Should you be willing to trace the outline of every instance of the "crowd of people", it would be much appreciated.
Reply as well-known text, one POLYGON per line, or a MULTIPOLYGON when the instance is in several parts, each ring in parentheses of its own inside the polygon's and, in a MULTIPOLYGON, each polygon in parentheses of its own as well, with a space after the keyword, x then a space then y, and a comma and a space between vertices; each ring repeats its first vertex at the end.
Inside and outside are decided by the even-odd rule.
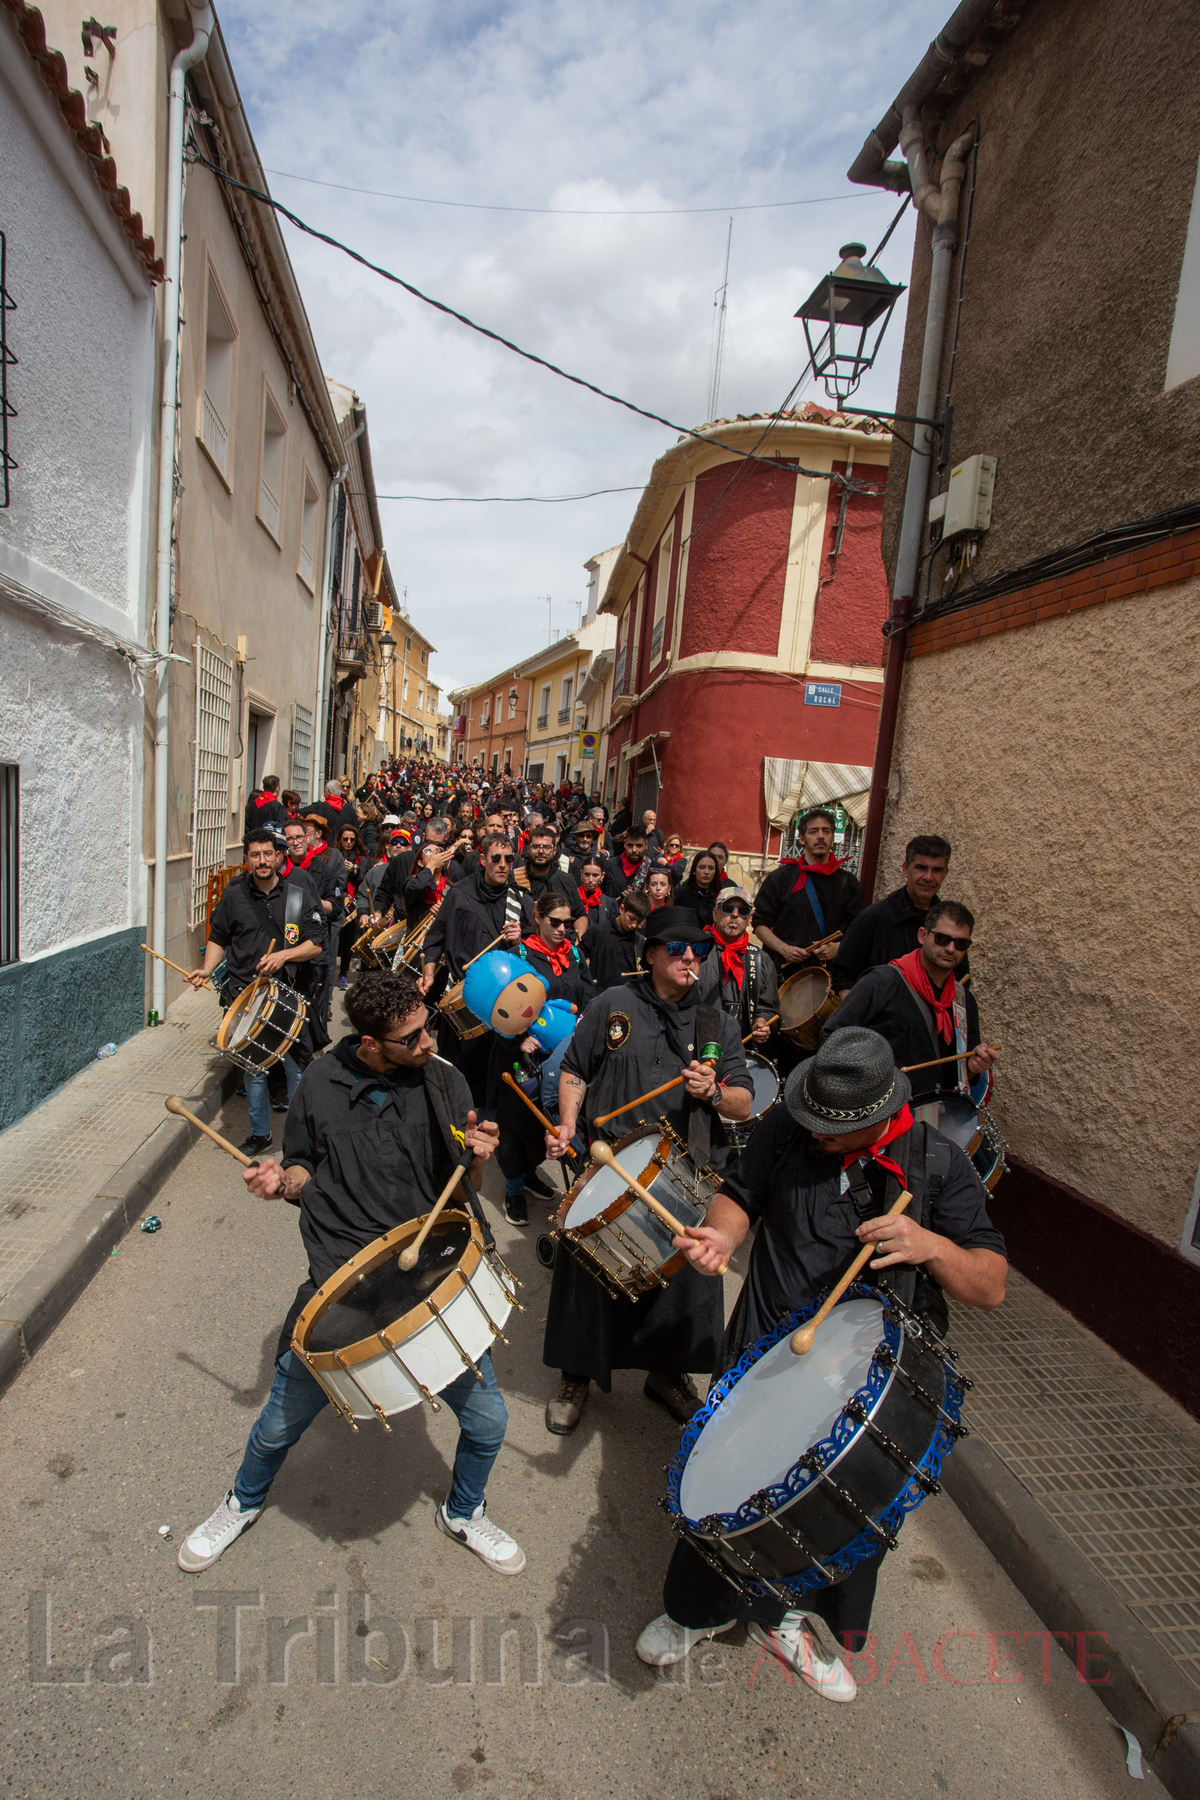
MULTIPOLYGON (((615 1368, 643 1371, 645 1397, 685 1424, 703 1403, 693 1377, 721 1375, 780 1320, 819 1296, 867 1241, 876 1245, 873 1280, 898 1282, 919 1314, 944 1330, 947 1297, 990 1308, 1004 1297, 1004 1243, 987 1218, 987 1194, 966 1150, 937 1129, 945 1098, 976 1106, 986 1098, 996 1054, 983 1040, 967 962, 975 922, 968 908, 945 896, 952 846, 934 834, 907 843, 898 887, 872 905, 834 845, 834 815, 816 806, 798 822, 799 849, 750 890, 731 876, 724 842, 696 849, 624 800, 612 814, 576 781, 552 790, 501 775, 411 761, 389 765, 353 792, 335 780, 309 805, 270 778, 248 800, 244 875, 230 882, 212 915, 200 981, 219 974, 226 1004, 258 974, 294 982, 307 997, 308 1027, 284 1062, 274 1099, 266 1075, 247 1075, 249 1189, 297 1203, 311 1269, 281 1334, 275 1383, 229 1493, 179 1551, 183 1569, 206 1569, 260 1512, 275 1471, 327 1398, 288 1344, 297 1313, 338 1266, 390 1227, 426 1212, 456 1154, 471 1152, 474 1187, 493 1154, 504 1179, 503 1217, 520 1229, 538 1208, 548 1225, 564 1201, 554 1164, 584 1180, 593 1145, 663 1131, 718 1188, 704 1222, 675 1239, 682 1267, 638 1301, 610 1292, 554 1239, 542 1360, 559 1377, 544 1422, 559 1437, 577 1430, 593 1385, 608 1392, 615 1368), (561 1042, 462 1030, 447 1013, 470 964, 494 945, 534 974, 547 998, 573 1010, 573 1028, 561 1042), (828 999, 807 1038, 788 1024, 788 981, 803 971, 827 972, 828 999), (727 1322, 721 1273, 750 1230, 756 1231, 741 1295, 727 1322), (346 992, 350 1032, 325 1055, 335 983, 346 992), (282 1160, 270 1159, 272 1105, 286 1113, 282 1160), (390 928, 398 953, 381 963, 371 944, 390 928), (907 1212, 890 1212, 903 1187, 915 1197, 907 1212)), ((839 1651, 864 1642, 883 1551, 862 1557, 848 1577, 805 1597, 745 1599, 684 1540, 677 1545, 664 1585, 665 1610, 638 1637, 642 1660, 664 1667, 740 1620, 825 1698, 851 1700, 855 1687, 839 1651)), ((485 1373, 444 1391, 461 1427, 451 1487, 436 1524, 500 1574, 519 1574, 526 1554, 485 1512, 485 1480, 503 1441, 505 1408, 487 1357, 485 1373)))

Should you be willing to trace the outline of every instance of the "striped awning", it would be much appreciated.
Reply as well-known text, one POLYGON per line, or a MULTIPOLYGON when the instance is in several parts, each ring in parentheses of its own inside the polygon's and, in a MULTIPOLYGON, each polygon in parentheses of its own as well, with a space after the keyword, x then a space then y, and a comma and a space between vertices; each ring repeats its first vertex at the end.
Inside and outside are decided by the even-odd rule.
POLYGON ((865 824, 872 771, 870 766, 833 764, 792 759, 764 758, 764 792, 767 816, 770 824, 781 829, 786 827, 797 813, 811 806, 840 803, 859 827, 865 824))

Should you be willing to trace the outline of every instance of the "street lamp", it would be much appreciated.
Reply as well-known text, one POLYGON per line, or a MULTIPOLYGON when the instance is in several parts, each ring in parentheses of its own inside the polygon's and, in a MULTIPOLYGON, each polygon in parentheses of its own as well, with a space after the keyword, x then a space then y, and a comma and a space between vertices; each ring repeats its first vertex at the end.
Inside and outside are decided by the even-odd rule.
MULTIPOLYGON (((389 630, 385 630, 377 641, 384 654, 383 681, 383 699, 380 712, 390 711, 394 715, 394 673, 392 681, 392 703, 388 705, 388 681, 389 671, 394 671, 394 659, 391 654, 396 646, 396 641, 389 630)), ((394 727, 391 734, 392 742, 392 755, 395 756, 395 735, 394 727)), ((387 743, 386 722, 385 716, 385 732, 377 735, 382 735, 386 750, 387 743)))
POLYGON ((864 374, 871 368, 897 299, 905 290, 904 284, 893 284, 875 265, 862 263, 867 247, 857 242, 841 246, 839 266, 823 278, 794 316, 803 321, 812 373, 823 380, 827 395, 841 403, 855 390, 864 374), (866 337, 878 320, 880 327, 868 352, 866 337), (811 327, 815 324, 823 328, 815 344, 811 327))

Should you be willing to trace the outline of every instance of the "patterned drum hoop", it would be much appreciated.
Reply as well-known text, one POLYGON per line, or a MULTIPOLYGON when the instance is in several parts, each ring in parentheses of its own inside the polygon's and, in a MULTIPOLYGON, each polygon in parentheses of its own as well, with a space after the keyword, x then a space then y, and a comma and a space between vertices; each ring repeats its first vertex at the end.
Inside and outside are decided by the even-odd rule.
POLYGON ((394 955, 403 944, 408 932, 407 924, 402 922, 390 926, 376 934, 372 939, 369 948, 374 961, 373 967, 388 967, 392 965, 394 955))
POLYGON ((815 1052, 821 1027, 840 1004, 840 998, 832 990, 831 978, 827 969, 820 966, 800 970, 785 979, 779 986, 778 1004, 781 1034, 799 1047, 815 1052))
POLYGON ((807 1355, 795 1356, 789 1347, 793 1330, 817 1311, 818 1300, 790 1315, 771 1333, 758 1340, 715 1385, 684 1431, 679 1451, 668 1466, 667 1510, 675 1527, 701 1556, 744 1596, 778 1598, 792 1605, 804 1591, 841 1581, 860 1560, 892 1547, 905 1516, 938 1488, 940 1464, 966 1429, 958 1422, 967 1381, 954 1368, 954 1355, 926 1322, 877 1289, 854 1283, 821 1326, 807 1355))
POLYGON ((357 1419, 386 1418, 425 1402, 440 1411, 435 1395, 468 1371, 483 1379, 477 1364, 502 1331, 516 1300, 517 1281, 493 1247, 486 1247, 478 1222, 461 1211, 446 1210, 435 1223, 411 1271, 400 1270, 397 1257, 423 1226, 424 1218, 410 1220, 366 1246, 317 1291, 296 1320, 291 1346, 324 1390, 340 1415, 357 1431, 357 1419))
MULTIPOLYGON (((672 1246, 672 1233, 610 1165, 592 1163, 566 1194, 554 1221, 555 1235, 610 1295, 635 1300, 646 1292, 665 1286, 687 1259, 672 1246)), ((614 1153, 682 1225, 701 1225, 721 1178, 709 1168, 698 1168, 675 1133, 662 1125, 641 1128, 620 1139, 613 1147, 614 1153)))
POLYGON ((438 1009, 460 1038, 467 1040, 476 1039, 489 1031, 488 1025, 477 1018, 466 1006, 463 999, 464 980, 460 980, 447 989, 438 1005, 438 1009))
POLYGON ((283 1059, 296 1043, 306 1019, 306 1002, 294 989, 269 977, 260 976, 240 993, 225 1013, 212 1044, 245 1072, 256 1073, 267 1070, 283 1059))

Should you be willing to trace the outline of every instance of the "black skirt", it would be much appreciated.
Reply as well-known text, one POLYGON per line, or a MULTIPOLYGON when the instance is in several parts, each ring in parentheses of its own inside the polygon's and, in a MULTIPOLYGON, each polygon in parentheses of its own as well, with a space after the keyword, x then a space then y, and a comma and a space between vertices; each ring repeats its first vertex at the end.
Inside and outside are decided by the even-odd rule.
POLYGON ((720 1353, 723 1322, 723 1285, 720 1277, 703 1275, 688 1264, 671 1278, 666 1289, 656 1289, 637 1300, 613 1299, 560 1243, 556 1253, 546 1324, 543 1359, 546 1366, 589 1377, 605 1392, 611 1391, 612 1369, 625 1369, 710 1375, 720 1353))

